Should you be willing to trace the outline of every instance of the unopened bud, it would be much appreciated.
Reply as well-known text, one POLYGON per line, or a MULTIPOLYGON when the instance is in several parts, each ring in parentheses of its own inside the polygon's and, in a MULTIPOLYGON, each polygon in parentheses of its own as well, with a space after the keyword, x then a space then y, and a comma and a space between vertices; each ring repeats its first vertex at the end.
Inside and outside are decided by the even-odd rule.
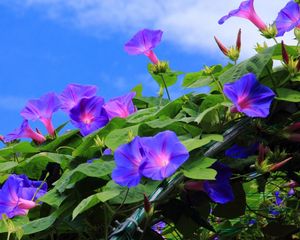
POLYGON ((214 36, 214 38, 219 48, 225 56, 228 56, 228 50, 217 37, 214 36))
POLYGON ((285 45, 283 41, 281 41, 282 56, 282 58, 284 62, 284 63, 288 65, 289 63, 289 58, 285 45))
POLYGON ((291 157, 288 158, 278 163, 274 164, 270 167, 269 166, 269 171, 272 172, 277 170, 287 163, 289 161, 293 158, 291 157))
POLYGON ((186 190, 199 191, 203 191, 203 181, 187 181, 184 185, 184 189, 186 190))
POLYGON ((153 208, 151 203, 145 193, 144 194, 144 206, 145 212, 146 212, 148 217, 151 217, 153 214, 154 209, 153 208))
POLYGON ((236 48, 239 52, 241 48, 241 29, 239 29, 236 42, 236 48))

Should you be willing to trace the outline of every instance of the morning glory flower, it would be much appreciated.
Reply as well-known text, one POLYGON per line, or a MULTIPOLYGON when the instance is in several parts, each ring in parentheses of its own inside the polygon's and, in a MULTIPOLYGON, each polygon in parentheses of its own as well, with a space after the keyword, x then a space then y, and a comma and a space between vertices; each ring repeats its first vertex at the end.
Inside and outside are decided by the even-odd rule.
POLYGON ((153 51, 154 48, 160 43, 163 32, 160 30, 154 30, 144 29, 142 30, 141 30, 132 37, 134 38, 131 39, 126 43, 124 48, 127 53, 133 55, 143 54, 147 56, 154 64, 157 64, 159 61, 157 57, 153 51))
POLYGON ((52 117, 53 113, 57 111, 60 107, 60 102, 58 98, 55 93, 49 93, 38 99, 29 100, 26 106, 21 112, 21 117, 22 115, 25 119, 34 121, 38 120, 42 122, 45 126, 48 132, 51 136, 55 136, 55 130, 52 123, 52 117))
POLYGON ((125 118, 136 111, 136 109, 132 101, 132 100, 136 94, 135 92, 131 92, 127 94, 123 96, 122 96, 112 99, 106 103, 105 103, 103 107, 105 110, 110 120, 115 117, 125 118))
POLYGON ((79 101, 83 98, 87 98, 95 96, 97 91, 97 87, 93 85, 70 84, 69 84, 59 97, 59 98, 61 102, 61 108, 63 111, 68 113, 74 106, 78 104, 79 101))
POLYGON ((70 113, 71 123, 75 126, 79 128, 82 135, 85 136, 100 128, 104 126, 108 123, 108 118, 103 108, 104 100, 102 97, 93 96, 95 97, 87 98, 82 98, 77 105, 70 110, 70 113))
POLYGON ((14 175, 10 175, 2 187, 0 191, 0 220, 3 214, 7 215, 8 219, 18 215, 25 215, 28 213, 29 209, 33 208, 37 206, 36 200, 42 196, 47 192, 47 183, 40 181, 32 181, 28 179, 26 175, 14 175))
POLYGON ((193 181, 189 181, 185 183, 185 189, 187 190, 202 191, 206 193, 210 198, 213 201, 217 203, 224 204, 226 203, 234 200, 234 196, 231 185, 230 184, 230 178, 232 174, 232 173, 229 167, 219 162, 215 162, 211 167, 217 171, 216 179, 215 180, 193 181))
POLYGON ((235 82, 231 83, 224 84, 224 93, 233 103, 235 107, 231 110, 241 112, 245 114, 250 117, 259 117, 264 118, 268 116, 269 114, 271 104, 276 94, 269 88, 261 84, 257 81, 256 76, 252 73, 248 73, 235 82))
POLYGON ((122 186, 133 187, 139 184, 140 180, 141 180, 142 176, 139 169, 142 162, 143 158, 141 150, 140 137, 136 136, 130 143, 124 144, 120 146, 115 150, 114 155, 116 166, 112 173, 112 179, 118 184, 122 186))
MULTIPOLYGON (((167 225, 164 221, 160 221, 158 222, 151 227, 151 229, 161 235, 163 231, 163 230, 166 226, 167 225)), ((166 239, 163 237, 162 235, 163 239, 166 239)))
POLYGON ((22 138, 30 138, 38 143, 42 143, 47 139, 41 134, 36 132, 31 129, 28 123, 28 120, 24 120, 22 123, 20 128, 16 129, 11 133, 8 134, 4 139, 5 142, 10 142, 17 139, 22 138))
POLYGON ((148 137, 141 139, 141 143, 143 148, 144 158, 145 158, 141 166, 140 170, 143 175, 154 180, 162 180, 170 176, 189 158, 189 154, 187 150, 183 144, 179 140, 175 133, 167 130, 156 135, 152 137, 148 137))
POLYGON ((275 36, 283 36, 285 32, 287 32, 295 28, 300 28, 300 8, 299 4, 294 1, 291 1, 286 4, 286 5, 278 14, 278 15, 275 21, 276 26, 277 30, 277 35, 275 36))
POLYGON ((246 158, 254 154, 258 151, 258 145, 260 145, 256 142, 248 146, 240 146, 237 144, 235 144, 231 147, 225 151, 225 156, 236 159, 240 159, 246 158))
POLYGON ((234 200, 234 196, 231 185, 230 184, 230 178, 232 174, 232 173, 229 167, 219 162, 215 162, 211 167, 217 171, 216 180, 207 180, 203 182, 203 191, 207 193, 207 194, 213 201, 221 204, 225 204, 226 203, 234 200))
POLYGON ((233 16, 238 17, 244 18, 249 20, 256 26, 257 26, 260 31, 263 31, 267 29, 267 25, 262 21, 255 11, 253 4, 254 0, 246 0, 241 3, 238 9, 233 10, 229 12, 229 14, 222 17, 218 22, 219 24, 223 24, 226 20, 233 16))

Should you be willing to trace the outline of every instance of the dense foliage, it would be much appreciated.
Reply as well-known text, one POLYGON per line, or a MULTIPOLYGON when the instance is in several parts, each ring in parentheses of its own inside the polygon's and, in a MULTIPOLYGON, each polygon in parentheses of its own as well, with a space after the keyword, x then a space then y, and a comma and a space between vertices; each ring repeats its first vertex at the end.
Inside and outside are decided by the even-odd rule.
POLYGON ((273 25, 267 26, 257 15, 253 7, 253 0, 248 0, 241 3, 240 7, 219 20, 220 25, 231 17, 235 16, 249 19, 258 27, 262 35, 275 41, 274 46, 258 45, 256 55, 238 63, 239 54, 242 50, 241 31, 238 32, 236 46, 227 48, 215 37, 219 49, 234 63, 208 66, 197 72, 185 73, 171 70, 168 63, 159 59, 153 51, 162 39, 162 31, 144 29, 137 33, 124 47, 129 54, 145 54, 151 61, 148 66, 149 73, 161 88, 158 97, 143 97, 141 84, 134 88, 132 92, 104 103, 104 98, 96 95, 96 86, 69 84, 61 94, 49 93, 38 99, 30 100, 21 113, 24 118, 21 127, 1 139, 5 145, 0 151, 0 181, 2 185, 0 192, 0 239, 149 239, 300 239, 299 191, 300 175, 300 104, 300 8, 297 1, 290 1, 279 13, 273 25), (65 112, 76 129, 64 131, 67 122, 56 128, 52 124, 52 115, 60 109, 65 112), (183 75, 182 87, 190 89, 190 93, 173 100, 168 88, 176 83, 180 75, 183 75), (277 37, 292 29, 295 33, 295 45, 287 46, 282 42, 277 44, 277 37), (42 121, 48 133, 47 137, 29 127, 30 121, 42 121), (198 87, 209 86, 211 91, 205 93, 197 93, 198 87), (31 138, 32 142, 20 141, 20 138, 31 138))

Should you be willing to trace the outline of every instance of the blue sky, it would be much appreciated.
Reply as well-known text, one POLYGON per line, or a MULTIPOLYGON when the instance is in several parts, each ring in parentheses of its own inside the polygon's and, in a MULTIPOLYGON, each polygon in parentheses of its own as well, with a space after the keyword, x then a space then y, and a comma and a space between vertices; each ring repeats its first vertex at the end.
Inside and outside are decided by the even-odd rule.
MULTIPOLYGON (((162 29, 164 32, 163 41, 156 50, 158 58, 170 61, 172 69, 186 72, 199 70, 205 65, 227 62, 216 47, 212 39, 214 33, 227 44, 235 42, 236 32, 240 25, 238 19, 234 20, 226 26, 218 26, 217 19, 239 5, 239 1, 233 1, 228 5, 207 8, 199 17, 196 8, 203 9, 210 1, 205 0, 199 5, 188 5, 199 1, 189 0, 185 2, 181 0, 174 5, 174 1, 167 0, 163 3, 159 1, 153 1, 157 5, 143 1, 147 6, 140 8, 138 1, 133 1, 129 7, 117 3, 121 0, 105 1, 107 5, 98 0, 83 1, 75 0, 21 0, 4 0, 0 5, 0 30, 1 34, 0 43, 0 80, 1 86, 0 111, 2 116, 0 120, 0 134, 6 134, 19 126, 22 120, 19 113, 28 99, 37 98, 50 91, 61 92, 68 83, 96 84, 99 88, 99 94, 106 99, 127 93, 131 89, 137 84, 143 83, 145 95, 155 95, 158 89, 146 70, 148 59, 143 56, 128 56, 123 49, 124 43, 137 31, 142 28, 162 29), (204 17, 207 22, 203 23, 200 17, 204 17)), ((249 50, 245 50, 241 57, 245 57, 251 54, 252 43, 260 38, 249 38, 249 50)), ((247 34, 252 37, 257 30, 245 21, 244 29, 250 29, 247 34)), ((170 90, 174 97, 181 93, 178 86, 170 90)), ((56 123, 60 122, 65 117, 60 112, 56 117, 56 123)), ((265 16, 272 19, 277 13, 265 16)), ((286 1, 279 1, 282 7, 286 1)), ((267 6, 261 5, 262 9, 267 6)))

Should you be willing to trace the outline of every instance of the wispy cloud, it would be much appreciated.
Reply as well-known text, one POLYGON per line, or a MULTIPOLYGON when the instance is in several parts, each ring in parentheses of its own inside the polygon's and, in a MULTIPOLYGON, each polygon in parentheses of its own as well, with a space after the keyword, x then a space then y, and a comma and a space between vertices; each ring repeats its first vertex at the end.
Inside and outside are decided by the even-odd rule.
MULTIPOLYGON (((260 35, 256 28, 250 23, 243 19, 237 18, 232 18, 222 26, 217 25, 218 19, 240 5, 241 0, 222 1, 202 0, 154 0, 150 1, 132 0, 128 1, 120 0, 3 0, 2 4, 5 3, 26 9, 34 8, 44 13, 50 18, 63 23, 86 30, 91 33, 103 37, 110 33, 118 33, 123 32, 129 36, 141 28, 159 28, 165 30, 164 39, 176 45, 185 51, 194 52, 215 53, 217 49, 212 37, 216 35, 227 45, 232 45, 235 41, 237 31, 241 26, 243 33, 243 57, 248 56, 254 52, 253 48, 256 42, 262 42, 266 40, 260 35)), ((279 10, 286 4, 287 0, 258 0, 254 3, 258 13, 266 23, 272 23, 276 17, 279 10)), ((292 37, 290 33, 286 38, 288 43, 292 37)))

